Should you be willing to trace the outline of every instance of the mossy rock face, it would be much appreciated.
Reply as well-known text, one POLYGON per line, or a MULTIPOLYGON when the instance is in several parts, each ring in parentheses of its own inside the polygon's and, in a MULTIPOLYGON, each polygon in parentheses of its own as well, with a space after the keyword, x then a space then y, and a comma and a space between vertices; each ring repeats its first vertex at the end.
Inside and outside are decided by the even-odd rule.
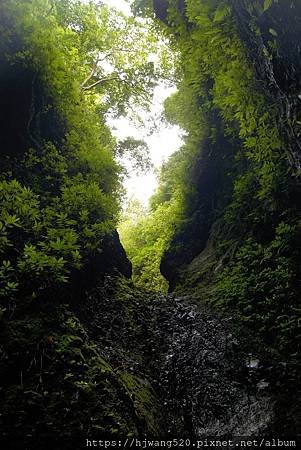
POLYGON ((138 419, 145 423, 148 434, 155 436, 159 436, 162 429, 162 425, 163 419, 161 413, 161 407, 151 386, 148 381, 132 374, 128 372, 122 372, 120 375, 120 381, 124 387, 129 396, 132 400, 134 409, 138 419))
MULTIPOLYGON (((19 318, 9 321, 2 330, 2 349, 5 359, 0 371, 1 383, 1 440, 13 437, 14 449, 20 445, 39 446, 52 445, 56 448, 72 448, 75 442, 83 442, 88 435, 100 436, 117 434, 123 436, 136 434, 138 429, 136 423, 140 424, 139 412, 136 416, 130 389, 124 389, 124 380, 100 354, 94 343, 90 341, 83 327, 71 311, 66 306, 53 309, 51 316, 39 314, 40 318, 27 316, 25 321, 19 318), (13 346, 9 345, 12 338, 13 346)), ((136 388, 136 395, 142 402, 143 396, 136 388)))
POLYGON ((82 298, 82 304, 72 310, 71 305, 55 305, 51 303, 43 303, 38 299, 19 306, 10 318, 5 311, 0 332, 1 348, 4 358, 0 368, 0 398, 1 406, 0 427, 0 441, 10 440, 16 449, 25 445, 32 449, 48 446, 58 449, 68 449, 85 442, 86 438, 100 439, 107 436, 117 437, 150 435, 161 436, 165 434, 165 423, 159 398, 153 387, 152 370, 148 363, 147 342, 143 341, 145 330, 150 324, 145 316, 146 303, 142 292, 134 288, 130 282, 124 279, 109 277, 105 282, 82 298))

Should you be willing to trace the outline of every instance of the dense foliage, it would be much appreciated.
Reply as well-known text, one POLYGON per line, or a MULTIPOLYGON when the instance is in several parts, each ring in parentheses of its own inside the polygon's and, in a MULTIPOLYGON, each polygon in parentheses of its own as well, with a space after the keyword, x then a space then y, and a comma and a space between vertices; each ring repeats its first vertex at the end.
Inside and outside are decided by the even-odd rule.
POLYGON ((174 199, 173 202, 160 205, 149 212, 137 201, 133 201, 128 205, 127 209, 124 213, 119 229, 120 238, 131 261, 133 266, 133 280, 137 286, 151 291, 166 292, 168 287, 167 282, 160 272, 160 265, 162 256, 165 249, 169 243, 173 234, 175 225, 178 222, 181 215, 181 206, 178 199, 174 199))

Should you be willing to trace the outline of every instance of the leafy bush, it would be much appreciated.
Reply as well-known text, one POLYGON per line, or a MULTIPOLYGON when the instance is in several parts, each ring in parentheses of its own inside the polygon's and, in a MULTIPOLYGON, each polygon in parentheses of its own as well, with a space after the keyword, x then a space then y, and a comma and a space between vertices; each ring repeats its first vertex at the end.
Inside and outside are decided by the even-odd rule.
POLYGON ((252 238, 248 238, 237 251, 234 258, 230 261, 218 276, 212 292, 212 301, 215 306, 224 310, 237 312, 240 323, 246 326, 252 334, 255 341, 258 336, 275 352, 296 357, 298 353, 297 348, 291 346, 292 340, 298 341, 301 332, 300 323, 301 311, 295 289, 298 283, 298 272, 294 262, 296 249, 294 247, 296 228, 291 225, 281 222, 276 229, 274 239, 267 245, 260 244, 252 238))

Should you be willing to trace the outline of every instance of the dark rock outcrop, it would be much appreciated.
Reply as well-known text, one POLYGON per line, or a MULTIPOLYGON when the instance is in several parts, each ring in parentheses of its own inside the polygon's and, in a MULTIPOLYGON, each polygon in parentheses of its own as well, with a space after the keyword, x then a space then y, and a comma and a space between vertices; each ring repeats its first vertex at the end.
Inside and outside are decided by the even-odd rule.
POLYGON ((104 238, 102 242, 102 247, 96 250, 94 254, 90 255, 87 261, 79 271, 74 271, 71 277, 71 296, 69 293, 72 303, 77 302, 83 296, 85 291, 90 290, 108 275, 115 276, 119 274, 129 279, 132 274, 132 265, 128 258, 119 238, 118 232, 115 230, 113 234, 104 238))
POLYGON ((179 231, 175 234, 169 247, 165 252, 162 259, 160 269, 162 274, 169 282, 169 288, 171 292, 180 281, 182 273, 192 260, 205 249, 210 235, 213 224, 218 220, 231 197, 233 188, 232 179, 229 174, 238 170, 237 163, 234 162, 234 149, 239 143, 230 138, 225 136, 222 123, 217 111, 208 119, 211 126, 216 128, 216 136, 213 140, 210 136, 206 137, 201 144, 200 155, 192 169, 190 179, 195 188, 194 198, 190 210, 187 214, 189 217, 179 231))

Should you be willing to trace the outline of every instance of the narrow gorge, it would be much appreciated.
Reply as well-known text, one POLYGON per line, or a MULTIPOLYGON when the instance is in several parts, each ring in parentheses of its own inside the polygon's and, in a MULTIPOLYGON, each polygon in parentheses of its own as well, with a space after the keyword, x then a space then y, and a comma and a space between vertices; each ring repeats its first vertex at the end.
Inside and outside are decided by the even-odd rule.
MULTIPOLYGON (((120 14, 106 2, 67 0, 2 0, 0 7, 0 255, 0 443, 2 449, 80 449, 98 445, 103 438, 120 447, 145 439, 169 442, 172 448, 194 448, 197 441, 209 439, 287 439, 300 442, 301 418, 301 180, 301 0, 137 0, 131 3, 133 15, 120 14), (108 117, 119 117, 148 108, 155 84, 171 78, 177 89, 164 103, 164 120, 183 129, 183 145, 162 166, 157 190, 151 198, 147 213, 122 215, 124 169, 118 159, 119 144, 108 124, 108 117)), ((139 142, 126 150, 139 149, 139 142)))

